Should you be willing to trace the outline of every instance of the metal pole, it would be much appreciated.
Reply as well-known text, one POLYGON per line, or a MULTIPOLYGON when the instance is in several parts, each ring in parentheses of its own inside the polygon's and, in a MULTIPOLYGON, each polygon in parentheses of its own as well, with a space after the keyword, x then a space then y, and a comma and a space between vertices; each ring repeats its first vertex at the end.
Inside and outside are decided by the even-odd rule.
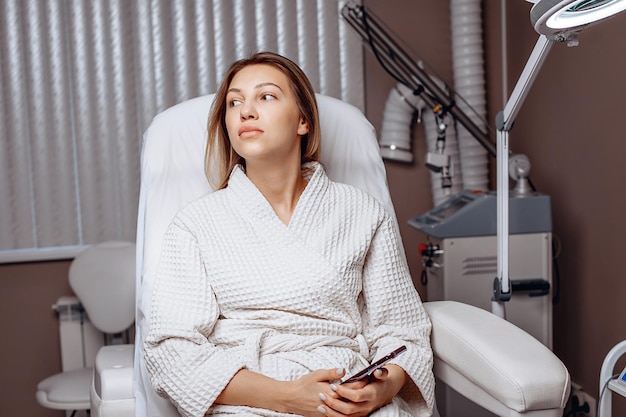
POLYGON ((496 145, 497 149, 497 222, 498 274, 494 282, 494 294, 491 312, 505 318, 504 302, 509 301, 511 294, 509 268, 509 195, 508 169, 509 155, 509 133, 525 99, 545 59, 553 44, 545 35, 541 35, 538 40, 503 111, 498 114, 496 119, 497 133, 496 145))

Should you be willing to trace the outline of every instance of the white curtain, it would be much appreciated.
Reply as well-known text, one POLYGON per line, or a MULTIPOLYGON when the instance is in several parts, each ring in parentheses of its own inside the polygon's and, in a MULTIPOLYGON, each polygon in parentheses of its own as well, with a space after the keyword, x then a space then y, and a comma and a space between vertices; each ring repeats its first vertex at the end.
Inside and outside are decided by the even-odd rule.
POLYGON ((318 92, 336 97, 363 108, 363 88, 362 49, 358 38, 340 17, 341 0, 1 0, 0 5, 0 228, 0 262, 61 257, 82 245, 113 239, 133 240, 135 235, 139 179, 139 157, 142 133, 156 114, 172 105, 193 97, 213 92, 230 62, 260 50, 272 50, 291 58, 302 66, 318 92))

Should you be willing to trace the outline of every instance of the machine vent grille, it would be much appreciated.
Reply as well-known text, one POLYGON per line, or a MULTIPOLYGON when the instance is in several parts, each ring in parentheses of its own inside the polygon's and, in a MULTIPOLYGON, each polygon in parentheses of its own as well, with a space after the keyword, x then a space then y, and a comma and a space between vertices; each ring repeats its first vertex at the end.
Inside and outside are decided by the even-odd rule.
POLYGON ((487 274, 494 275, 494 277, 497 272, 497 256, 490 256, 486 257, 470 257, 463 260, 463 275, 483 275, 487 274))

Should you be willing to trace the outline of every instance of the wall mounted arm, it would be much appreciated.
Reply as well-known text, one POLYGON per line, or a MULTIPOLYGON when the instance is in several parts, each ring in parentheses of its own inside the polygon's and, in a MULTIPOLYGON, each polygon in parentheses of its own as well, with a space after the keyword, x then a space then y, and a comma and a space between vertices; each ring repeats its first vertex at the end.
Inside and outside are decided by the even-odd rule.
POLYGON ((342 16, 370 48, 384 69, 398 81, 412 90, 414 94, 420 95, 426 104, 432 109, 437 109, 450 114, 464 126, 467 130, 492 156, 496 156, 496 148, 494 143, 482 129, 474 123, 471 119, 455 102, 455 98, 441 88, 438 83, 409 56, 387 32, 380 21, 363 6, 351 3, 347 3, 342 9, 342 16))

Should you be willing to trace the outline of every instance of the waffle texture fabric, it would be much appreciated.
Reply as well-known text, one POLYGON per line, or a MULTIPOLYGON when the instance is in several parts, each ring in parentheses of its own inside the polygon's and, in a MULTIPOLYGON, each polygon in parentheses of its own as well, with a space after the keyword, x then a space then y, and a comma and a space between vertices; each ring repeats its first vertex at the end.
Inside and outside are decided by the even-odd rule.
POLYGON ((152 384, 159 394, 170 399, 184 417, 227 414, 277 416, 283 414, 263 409, 212 404, 239 369, 245 368, 279 380, 294 380, 316 369, 344 368, 351 374, 402 345, 407 345, 407 351, 392 361, 408 373, 410 380, 392 403, 376 411, 374 415, 431 416, 434 400, 433 354, 429 343, 431 324, 409 274, 394 218, 372 197, 357 188, 331 181, 317 162, 304 165, 303 174, 309 181, 287 226, 280 220, 264 197, 238 166, 232 171, 228 187, 198 199, 179 212, 166 233, 153 295, 151 324, 143 348, 152 384))

